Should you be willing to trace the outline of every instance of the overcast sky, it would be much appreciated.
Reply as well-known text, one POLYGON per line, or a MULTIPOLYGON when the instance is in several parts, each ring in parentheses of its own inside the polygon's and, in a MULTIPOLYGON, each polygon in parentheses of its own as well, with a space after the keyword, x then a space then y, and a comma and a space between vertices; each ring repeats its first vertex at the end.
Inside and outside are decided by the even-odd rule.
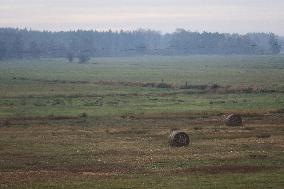
POLYGON ((164 32, 169 32, 173 31, 177 28, 183 28, 194 31, 202 31, 238 33, 257 32, 273 32, 279 35, 284 35, 284 0, 0 0, 0 27, 25 27, 38 30, 52 30, 54 31, 76 29, 92 29, 105 30, 110 28, 115 30, 122 29, 129 29, 148 28, 158 30, 164 32))

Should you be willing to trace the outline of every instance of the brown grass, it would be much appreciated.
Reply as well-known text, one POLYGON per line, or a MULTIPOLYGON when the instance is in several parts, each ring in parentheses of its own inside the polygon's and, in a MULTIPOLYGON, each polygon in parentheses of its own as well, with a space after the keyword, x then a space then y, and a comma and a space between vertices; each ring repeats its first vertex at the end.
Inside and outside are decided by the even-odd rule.
POLYGON ((67 179, 89 177, 100 178, 127 177, 138 174, 159 175, 174 175, 195 174, 199 175, 222 174, 273 172, 284 168, 281 162, 282 156, 278 153, 283 150, 284 137, 283 129, 284 123, 283 116, 278 115, 277 124, 272 124, 275 114, 259 115, 247 115, 245 127, 229 128, 222 124, 219 114, 209 114, 205 115, 185 113, 165 114, 144 115, 133 120, 126 120, 115 117, 111 118, 113 122, 119 122, 115 125, 110 125, 109 119, 91 120, 95 122, 89 127, 82 127, 79 123, 75 124, 72 119, 80 119, 76 117, 61 118, 66 121, 55 124, 56 120, 45 117, 49 124, 42 123, 41 117, 29 118, 14 118, 9 121, 15 122, 25 120, 27 127, 20 127, 16 126, 0 128, 0 184, 20 184, 40 182, 61 182, 67 179), (190 146, 183 148, 168 148, 168 134, 173 126, 189 134, 191 141, 190 146), (269 133, 271 137, 255 137, 264 133, 269 133), (258 165, 261 159, 262 165, 258 165))

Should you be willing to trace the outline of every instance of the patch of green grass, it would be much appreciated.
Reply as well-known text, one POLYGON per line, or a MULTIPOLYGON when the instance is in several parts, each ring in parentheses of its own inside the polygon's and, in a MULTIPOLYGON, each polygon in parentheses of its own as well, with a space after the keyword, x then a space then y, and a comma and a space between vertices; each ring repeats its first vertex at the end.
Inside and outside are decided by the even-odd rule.
MULTIPOLYGON (((23 60, 5 61, 0 61, 1 79, 4 83, 11 83, 11 78, 19 78, 49 80, 94 81, 104 80, 111 81, 151 82, 160 82, 163 80, 168 83, 173 83, 183 85, 186 81, 190 84, 211 84, 216 83, 222 85, 232 85, 241 86, 246 85, 250 86, 254 85, 259 86, 263 86, 267 88, 283 87, 283 77, 283 55, 273 56, 203 56, 171 57, 150 56, 126 58, 96 58, 88 64, 69 64, 66 59, 59 59, 23 60), (96 65, 91 63, 96 61, 96 65)), ((26 84, 31 83, 28 81, 24 81, 26 84)), ((23 82, 16 79, 17 82, 23 82)))
POLYGON ((85 65, 68 63, 63 59, 14 60, 0 62, 0 117, 17 116, 79 115, 84 112, 91 116, 111 116, 122 115, 128 112, 135 114, 169 112, 216 111, 252 111, 259 110, 276 111, 282 108, 284 103, 282 92, 278 93, 224 94, 193 94, 190 90, 149 88, 143 88, 136 86, 110 85, 95 83, 102 80, 107 81, 142 82, 161 82, 174 83, 178 86, 187 82, 192 85, 216 83, 220 85, 230 85, 234 87, 253 86, 282 91, 284 80, 283 64, 284 56, 278 56, 199 56, 177 57, 143 57, 121 58, 97 58, 85 65))
POLYGON ((265 173, 243 174, 226 174, 209 175, 205 176, 193 174, 194 175, 174 175, 170 176, 156 175, 134 175, 131 177, 120 177, 104 179, 105 178, 93 179, 86 179, 74 178, 71 180, 66 180, 62 183, 50 182, 52 183, 38 183, 34 184, 15 187, 16 186, 10 187, 12 188, 58 188, 63 189, 68 188, 76 188, 89 189, 94 188, 107 189, 112 188, 116 189, 127 188, 162 188, 199 189, 212 188, 225 189, 229 188, 231 189, 235 189, 252 188, 250 189, 266 188, 281 189, 284 185, 283 178, 284 172, 282 171, 276 171, 269 174, 265 173))
POLYGON ((210 188, 283 188, 283 167, 284 163, 283 148, 284 136, 282 112, 284 105, 284 72, 283 55, 276 56, 209 56, 163 57, 97 58, 91 60, 89 64, 71 64, 63 59, 20 60, 0 61, 0 188, 210 188), (262 88, 266 91, 204 91, 193 89, 179 89, 186 81, 190 85, 206 85, 217 84, 222 86, 229 85, 235 89, 242 89, 243 87, 262 88), (167 139, 172 128, 181 129, 189 134, 191 142, 187 148, 169 148, 167 139), (245 126, 233 128, 224 126, 221 115, 234 112, 244 114, 245 126), (142 87, 138 84, 150 82, 159 83, 163 81, 174 84, 172 88, 142 87))
POLYGON ((281 94, 213 94, 187 94, 189 95, 180 94, 165 96, 160 96, 158 92, 156 96, 152 97, 141 95, 138 96, 129 94, 121 96, 112 95, 88 97, 89 96, 69 97, 68 98, 51 96, 37 98, 35 97, 4 98, 0 99, 0 117, 15 116, 47 116, 51 115, 64 116, 78 116, 85 112, 92 117, 119 116, 129 113, 135 115, 156 113, 201 112, 227 112, 231 111, 256 112, 269 112, 281 109, 284 105, 284 96, 281 94))

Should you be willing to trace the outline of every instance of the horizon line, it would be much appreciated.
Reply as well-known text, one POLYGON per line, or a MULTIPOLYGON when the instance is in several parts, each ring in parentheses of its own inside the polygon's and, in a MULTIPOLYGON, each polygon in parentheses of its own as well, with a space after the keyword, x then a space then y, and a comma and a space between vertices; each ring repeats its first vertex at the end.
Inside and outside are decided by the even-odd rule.
POLYGON ((29 27, 13 27, 9 26, 5 27, 6 26, 0 26, 0 29, 8 29, 25 30, 35 32, 49 32, 53 33, 68 32, 74 32, 81 31, 86 32, 90 31, 97 32, 126 32, 145 31, 150 31, 159 33, 163 35, 170 34, 177 32, 179 30, 183 30, 187 32, 198 33, 211 33, 226 34, 235 35, 233 34, 243 35, 255 33, 272 34, 276 35, 277 36, 283 36, 283 35, 272 32, 254 31, 244 33, 236 32, 224 32, 212 31, 208 31, 202 30, 204 31, 193 30, 187 29, 180 27, 175 28, 175 29, 170 32, 166 32, 156 29, 146 28, 140 27, 132 30, 130 29, 122 29, 124 28, 118 29, 111 28, 107 29, 85 29, 81 28, 73 29, 57 30, 43 29, 36 29, 29 27))

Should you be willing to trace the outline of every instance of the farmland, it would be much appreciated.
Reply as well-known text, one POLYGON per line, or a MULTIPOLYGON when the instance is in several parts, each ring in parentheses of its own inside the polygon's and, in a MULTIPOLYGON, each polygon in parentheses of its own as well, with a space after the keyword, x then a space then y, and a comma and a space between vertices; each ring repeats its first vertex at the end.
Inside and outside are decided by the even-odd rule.
POLYGON ((151 56, 119 58, 93 58, 86 64, 69 63, 66 59, 38 59, 4 60, 0 61, 0 188, 284 188, 284 55, 272 56, 203 56, 183 57, 151 56), (189 147, 173 148, 168 146, 167 139, 172 129, 179 129, 188 133, 191 141, 189 147), (224 117, 232 112, 243 115, 244 126, 231 128, 223 124, 224 117))

